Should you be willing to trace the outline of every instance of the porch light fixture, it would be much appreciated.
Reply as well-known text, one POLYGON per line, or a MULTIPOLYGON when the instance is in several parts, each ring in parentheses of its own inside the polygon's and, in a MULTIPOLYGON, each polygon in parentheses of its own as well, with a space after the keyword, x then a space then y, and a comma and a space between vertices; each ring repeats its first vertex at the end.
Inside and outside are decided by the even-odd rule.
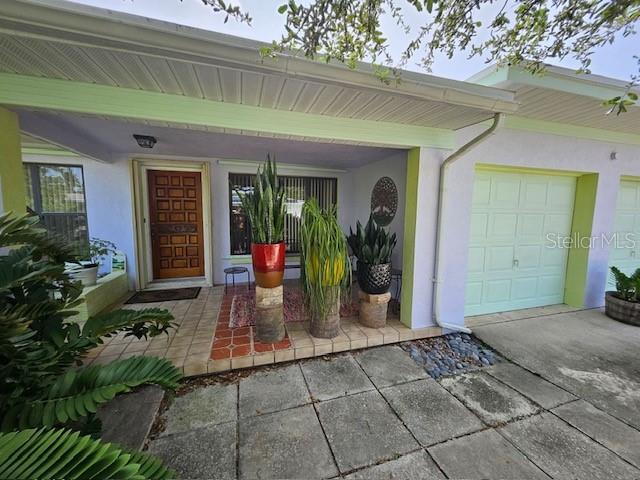
POLYGON ((134 138, 137 142, 140 147, 145 148, 149 148, 149 149, 153 148, 156 143, 157 143, 157 139, 155 137, 151 136, 134 134, 133 136, 134 138))

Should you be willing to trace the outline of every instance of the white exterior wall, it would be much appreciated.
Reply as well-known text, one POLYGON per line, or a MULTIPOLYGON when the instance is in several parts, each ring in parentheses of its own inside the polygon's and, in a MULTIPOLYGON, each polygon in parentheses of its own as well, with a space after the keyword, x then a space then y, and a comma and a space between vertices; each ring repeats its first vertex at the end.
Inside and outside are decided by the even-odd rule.
MULTIPOLYGON (((441 246, 440 307, 441 321, 462 326, 464 322, 464 299, 467 274, 469 234, 474 175, 476 163, 555 170, 562 170, 598 174, 598 185, 592 231, 593 236, 612 233, 620 175, 640 176, 640 147, 508 129, 503 129, 459 159, 449 168, 445 188, 447 198, 447 209, 442 220, 445 241, 441 246), (610 160, 611 151, 617 152, 617 160, 610 160)), ((591 249, 589 255, 585 307, 595 307, 603 305, 608 267, 609 247, 599 246, 591 249)), ((456 140, 459 147, 487 127, 469 127, 459 133, 456 140)), ((414 291, 414 300, 423 293, 414 291)), ((431 273, 426 261, 424 272, 431 273)), ((422 269, 416 263, 416 270, 422 269)))
POLYGON ((356 169, 352 170, 353 188, 353 206, 351 210, 352 218, 348 219, 345 232, 349 233, 349 225, 355 231, 357 219, 365 226, 369 217, 371 208, 371 193, 377 181, 384 176, 388 176, 395 182, 398 192, 398 208, 394 218, 388 227, 391 233, 395 233, 397 237, 397 244, 392 257, 393 268, 402 268, 402 255, 404 232, 404 215, 406 198, 405 194, 406 186, 406 153, 401 153, 356 169))

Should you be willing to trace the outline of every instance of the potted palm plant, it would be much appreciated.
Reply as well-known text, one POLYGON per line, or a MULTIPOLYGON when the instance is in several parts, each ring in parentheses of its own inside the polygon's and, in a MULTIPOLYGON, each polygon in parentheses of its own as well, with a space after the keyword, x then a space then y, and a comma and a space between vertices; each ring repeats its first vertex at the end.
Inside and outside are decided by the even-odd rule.
POLYGON ((313 198, 305 202, 302 209, 301 238, 301 257, 303 290, 307 307, 311 317, 310 332, 312 336, 320 338, 332 338, 338 335, 340 322, 339 312, 341 294, 351 282, 351 270, 347 252, 347 245, 345 237, 338 223, 335 205, 324 211, 313 198))
POLYGON ((277 169, 276 164, 268 155, 264 166, 258 168, 255 184, 252 191, 248 192, 234 189, 249 220, 252 238, 251 249, 252 261, 255 279, 257 285, 264 288, 274 288, 282 285, 284 275, 285 255, 284 230, 284 222, 286 211, 284 188, 278 185, 277 169))
POLYGON ((371 215, 365 227, 358 221, 355 234, 350 227, 348 243, 357 259, 357 278, 360 289, 369 294, 377 295, 387 293, 391 283, 391 256, 397 242, 395 233, 390 235, 383 227, 377 226, 371 215))
POLYGON ((615 267, 611 267, 611 271, 614 277, 616 286, 616 291, 607 291, 605 297, 605 312, 607 316, 616 320, 633 325, 640 326, 640 269, 637 269, 630 277, 615 267))
POLYGON ((87 256, 83 259, 74 264, 67 264, 67 272, 72 279, 80 281, 83 287, 94 286, 97 282, 98 270, 103 257, 115 253, 116 245, 112 242, 93 237, 89 240, 87 256))

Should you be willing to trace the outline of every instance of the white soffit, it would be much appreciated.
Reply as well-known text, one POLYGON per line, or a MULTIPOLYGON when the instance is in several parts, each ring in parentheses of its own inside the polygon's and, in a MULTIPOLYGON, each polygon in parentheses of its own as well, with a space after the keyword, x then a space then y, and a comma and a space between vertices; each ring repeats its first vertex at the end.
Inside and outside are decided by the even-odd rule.
POLYGON ((306 113, 450 129, 457 129, 490 118, 495 111, 511 113, 518 109, 511 92, 489 87, 408 72, 403 73, 399 84, 386 85, 375 77, 367 65, 352 71, 340 65, 322 63, 285 55, 275 60, 260 58, 258 50, 262 43, 149 19, 61 1, 4 0, 0 16, 0 71, 18 74, 93 83, 306 113))
POLYGON ((626 81, 590 74, 578 74, 571 70, 561 67, 547 66, 543 75, 532 75, 518 68, 497 68, 493 66, 468 79, 471 81, 507 89, 514 91, 520 107, 516 115, 533 119, 634 134, 640 134, 640 106, 631 106, 626 113, 619 115, 613 113, 607 114, 608 108, 603 105, 604 101, 624 93, 627 85, 626 81))

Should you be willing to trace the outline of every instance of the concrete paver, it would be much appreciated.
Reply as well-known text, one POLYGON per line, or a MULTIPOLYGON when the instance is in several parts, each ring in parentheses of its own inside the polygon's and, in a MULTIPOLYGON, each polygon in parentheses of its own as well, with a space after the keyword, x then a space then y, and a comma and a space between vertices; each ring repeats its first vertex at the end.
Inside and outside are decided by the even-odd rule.
POLYGON ((430 457, 424 450, 420 450, 382 464, 368 467, 343 477, 347 480, 373 480, 430 479, 444 479, 444 476, 438 467, 430 457))
POLYGON ((240 416, 244 417, 262 414, 303 405, 311 401, 307 387, 299 365, 295 363, 271 370, 258 371, 240 381, 239 386, 239 408, 240 416))
POLYGON ((491 429, 469 435, 429 448, 428 451, 449 478, 477 478, 498 479, 505 478, 548 479, 549 477, 499 434, 491 429))
POLYGON ((505 426, 498 430, 512 443, 516 445, 527 457, 553 478, 584 478, 608 480, 617 479, 630 479, 640 477, 640 471, 622 460, 613 453, 556 417, 549 413, 545 413, 518 421, 505 426))
POLYGON ((454 395, 488 425, 497 426, 516 419, 537 413, 539 409, 526 398, 514 390, 499 382, 492 377, 482 372, 472 372, 467 374, 441 378, 440 384, 454 395))
POLYGON ((376 387, 380 388, 396 384, 428 377, 425 371, 412 360, 407 353, 397 346, 386 346, 378 348, 370 349, 358 353, 355 357, 376 387))
POLYGON ((306 380, 313 399, 320 400, 328 400, 340 396, 358 393, 369 390, 374 390, 374 386, 358 364, 351 355, 343 355, 327 359, 321 358, 305 362, 301 365, 302 371, 306 380))
POLYGON ((308 405, 240 420, 239 429, 239 479, 289 478, 327 478, 337 475, 338 471, 332 458, 330 450, 312 406, 308 405))
POLYGON ((373 391, 339 398, 317 404, 318 415, 340 470, 343 473, 365 466, 392 459, 419 448, 418 444, 377 391, 373 391))
POLYGON ((427 446, 485 428, 484 424, 456 398, 444 389, 434 379, 426 379, 381 389, 381 392, 404 423, 423 446, 427 446))

